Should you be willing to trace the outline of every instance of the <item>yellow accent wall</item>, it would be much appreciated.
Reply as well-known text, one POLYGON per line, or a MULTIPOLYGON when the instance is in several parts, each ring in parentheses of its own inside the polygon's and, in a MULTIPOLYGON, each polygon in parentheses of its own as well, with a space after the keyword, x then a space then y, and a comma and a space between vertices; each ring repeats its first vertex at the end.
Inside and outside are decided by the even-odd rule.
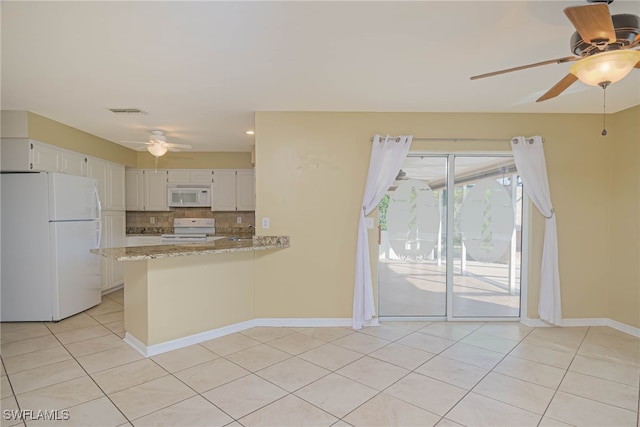
MULTIPOLYGON (((2 136, 14 138, 30 138, 48 144, 103 159, 122 164, 129 167, 146 168, 156 168, 154 157, 146 151, 136 151, 64 124, 28 111, 22 111, 2 110, 2 136)), ((186 169, 249 169, 253 168, 252 153, 248 152, 205 152, 186 151, 182 152, 170 152, 158 159, 158 168, 186 169)))
MULTIPOLYGON (((182 151, 180 152, 169 152, 158 159, 157 168, 182 169, 249 169, 253 168, 250 152, 204 152, 182 151)), ((155 157, 146 151, 136 152, 137 158, 136 164, 138 168, 155 168, 155 157)))
POLYGON ((31 112, 27 112, 28 134, 29 138, 66 149, 129 166, 136 166, 136 152, 118 144, 66 125, 31 112))
MULTIPOLYGON (((552 197, 558 217, 560 264, 564 318, 601 318, 611 316, 608 301, 612 286, 610 261, 612 210, 610 205, 613 168, 613 145, 623 134, 636 143, 640 138, 637 125, 628 130, 638 109, 617 114, 610 122, 608 138, 601 137, 601 116, 586 114, 497 114, 256 112, 256 186, 257 198, 256 221, 259 227, 262 217, 270 217, 271 229, 258 230, 258 234, 291 235, 291 249, 273 254, 258 254, 256 258, 256 276, 260 282, 256 289, 256 317, 350 317, 353 297, 354 264, 358 213, 364 188, 371 147, 370 138, 375 134, 410 134, 419 137, 508 139, 518 135, 542 135, 545 139, 545 151, 552 197)), ((543 219, 534 208, 531 217, 528 305, 528 317, 537 318, 543 226, 543 219)), ((429 142, 415 141, 411 151, 479 151, 510 150, 508 142, 429 142)), ((628 303, 628 314, 616 316, 633 326, 640 326, 638 322, 633 322, 634 310, 628 303)), ((620 290, 619 299, 632 298, 634 291, 620 290)), ((638 273, 637 262, 624 267, 634 271, 630 276, 638 273)), ((371 230, 370 239, 374 247, 377 233, 371 230)), ((639 206, 637 190, 632 203, 639 206)))
POLYGON ((615 115, 608 126, 611 139, 611 165, 612 163, 610 242, 606 249, 610 260, 610 277, 603 284, 607 289, 609 295, 608 318, 631 326, 640 327, 640 128, 640 105, 615 115))

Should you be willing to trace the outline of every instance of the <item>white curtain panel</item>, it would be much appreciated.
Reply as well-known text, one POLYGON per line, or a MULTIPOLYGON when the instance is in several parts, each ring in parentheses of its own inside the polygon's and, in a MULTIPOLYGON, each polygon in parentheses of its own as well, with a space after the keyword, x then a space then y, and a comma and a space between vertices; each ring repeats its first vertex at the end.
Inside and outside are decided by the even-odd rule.
POLYGON ((383 138, 378 135, 373 138, 372 149, 368 173, 359 220, 356 255, 356 265, 353 310, 353 329, 361 329, 365 322, 373 318, 375 311, 369 252, 369 244, 365 216, 371 213, 378 205, 384 195, 395 179, 408 153, 412 140, 412 136, 387 137, 383 138))
POLYGON ((558 247, 556 217, 551 200, 542 140, 540 136, 529 138, 520 136, 511 139, 511 145, 517 169, 523 180, 523 189, 539 211, 545 218, 545 227, 541 271, 541 280, 538 312, 540 319, 554 325, 561 325, 562 320, 560 281, 558 259, 558 247))

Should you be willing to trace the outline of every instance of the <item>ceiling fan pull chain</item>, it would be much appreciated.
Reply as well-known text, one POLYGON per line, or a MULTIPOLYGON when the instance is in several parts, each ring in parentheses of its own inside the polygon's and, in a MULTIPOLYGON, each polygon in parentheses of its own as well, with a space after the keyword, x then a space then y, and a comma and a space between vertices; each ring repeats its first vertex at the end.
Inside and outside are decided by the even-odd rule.
POLYGON ((606 82, 600 85, 603 89, 603 129, 601 133, 602 137, 607 135, 606 124, 606 89, 608 85, 606 82))

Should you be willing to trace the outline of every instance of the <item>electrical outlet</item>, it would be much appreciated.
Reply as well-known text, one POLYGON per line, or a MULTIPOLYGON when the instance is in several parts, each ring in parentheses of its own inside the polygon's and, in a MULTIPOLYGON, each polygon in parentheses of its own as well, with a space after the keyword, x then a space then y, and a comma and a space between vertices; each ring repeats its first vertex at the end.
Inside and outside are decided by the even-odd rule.
POLYGON ((241 224, 242 222, 242 218, 243 217, 239 216, 237 218, 237 224, 241 224))
POLYGON ((263 217, 262 220, 262 229, 268 229, 270 226, 270 218, 266 217, 263 217))
POLYGON ((156 220, 155 222, 156 218, 154 217, 150 217, 150 224, 155 224, 156 220))

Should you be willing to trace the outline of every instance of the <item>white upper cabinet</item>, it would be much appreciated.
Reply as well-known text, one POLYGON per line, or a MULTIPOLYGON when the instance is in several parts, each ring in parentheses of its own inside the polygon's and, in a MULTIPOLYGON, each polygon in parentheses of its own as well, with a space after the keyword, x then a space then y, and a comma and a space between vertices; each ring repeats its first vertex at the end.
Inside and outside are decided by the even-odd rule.
POLYGON ((253 169, 248 169, 246 170, 238 170, 236 176, 236 205, 238 211, 251 211, 255 210, 255 177, 253 169))
POLYGON ((60 150, 45 144, 40 144, 33 142, 30 143, 31 151, 31 160, 30 169, 35 171, 56 172, 62 172, 62 154, 60 150))
POLYGON ((126 199, 126 210, 131 211, 169 211, 167 196, 167 182, 168 170, 138 169, 127 169, 125 173, 126 199))
POLYGON ((109 210, 120 211, 125 210, 125 187, 124 166, 122 165, 95 158, 89 157, 87 162, 88 166, 88 176, 97 180, 98 192, 103 210, 109 210))
POLYGON ((255 210, 255 182, 253 169, 245 169, 241 170, 214 170, 212 190, 212 211, 250 211, 255 210))
POLYGON ((66 151, 61 152, 62 173, 75 175, 82 176, 87 176, 87 169, 88 159, 85 155, 78 153, 66 151))
POLYGON ((236 170, 214 170, 213 178, 211 206, 211 211, 236 211, 236 170))
POLYGON ((167 176, 167 182, 170 184, 176 184, 183 185, 187 184, 202 185, 211 185, 213 176, 211 169, 169 169, 167 176))
POLYGON ((109 162, 108 167, 108 181, 110 185, 108 193, 109 206, 111 210, 124 211, 126 207, 125 192, 125 167, 122 165, 109 162))
POLYGON ((1 153, 1 170, 7 172, 15 172, 36 171, 62 173, 83 176, 87 176, 87 156, 79 153, 64 149, 37 141, 24 138, 2 138, 0 143, 1 153))
POLYGON ((92 158, 88 160, 88 176, 97 180, 98 195, 101 203, 102 210, 109 210, 108 207, 109 204, 107 195, 108 179, 108 165, 106 161, 100 159, 92 158))
POLYGON ((126 210, 131 211, 144 211, 144 184, 143 171, 135 169, 127 169, 125 172, 125 195, 126 197, 125 202, 126 210))
POLYGON ((143 170, 144 182, 144 210, 151 211, 169 211, 167 196, 167 180, 168 170, 143 170))

